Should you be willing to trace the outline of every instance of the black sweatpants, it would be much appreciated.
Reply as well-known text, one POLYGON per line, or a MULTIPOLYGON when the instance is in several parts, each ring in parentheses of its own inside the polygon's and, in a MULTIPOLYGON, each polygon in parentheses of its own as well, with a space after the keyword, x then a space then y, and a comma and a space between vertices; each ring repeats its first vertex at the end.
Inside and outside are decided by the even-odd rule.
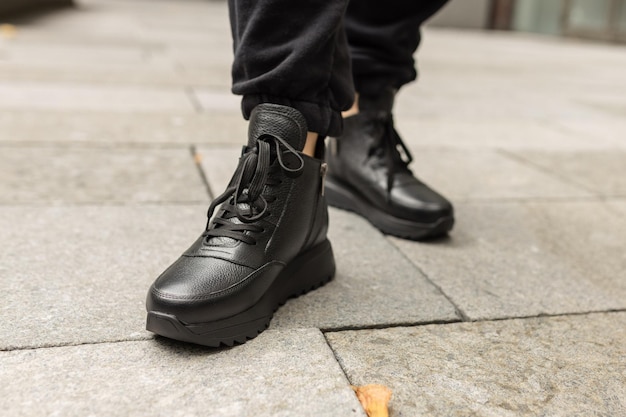
POLYGON ((342 127, 341 111, 349 109, 353 103, 355 90, 364 95, 375 95, 382 90, 391 87, 397 89, 416 78, 416 73, 413 55, 419 44, 421 24, 443 6, 448 0, 316 0, 229 0, 229 7, 234 50, 234 62, 232 67, 233 93, 243 96, 242 109, 246 120, 256 105, 266 102, 287 105, 298 109, 306 118, 309 130, 324 135, 340 135, 342 127))

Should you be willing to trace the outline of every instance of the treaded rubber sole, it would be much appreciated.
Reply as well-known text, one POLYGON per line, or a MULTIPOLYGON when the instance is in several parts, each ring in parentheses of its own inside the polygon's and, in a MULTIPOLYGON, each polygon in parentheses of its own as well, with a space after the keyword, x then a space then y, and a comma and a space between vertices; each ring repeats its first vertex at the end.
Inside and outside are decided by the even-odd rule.
POLYGON ((179 320, 176 316, 162 312, 154 311, 148 311, 146 329, 161 336, 173 339, 211 347, 230 346, 243 343, 255 337, 267 328, 275 311, 290 298, 304 294, 325 284, 333 278, 335 271, 335 262, 330 242, 326 240, 306 252, 302 253, 286 266, 266 292, 257 303, 248 309, 233 316, 211 322, 201 323, 185 323, 179 320))
POLYGON ((441 217, 437 221, 429 223, 419 223, 393 216, 373 205, 355 192, 348 188, 332 180, 327 178, 325 185, 325 194, 328 205, 338 208, 350 211, 360 215, 366 219, 383 233, 411 240, 423 240, 446 235, 452 228, 454 224, 454 217, 450 216, 441 217))

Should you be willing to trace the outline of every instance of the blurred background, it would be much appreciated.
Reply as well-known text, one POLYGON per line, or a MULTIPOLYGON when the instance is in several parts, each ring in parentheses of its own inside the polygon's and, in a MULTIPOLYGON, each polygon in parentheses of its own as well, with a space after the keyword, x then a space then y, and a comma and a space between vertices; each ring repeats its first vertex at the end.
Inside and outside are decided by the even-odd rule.
POLYGON ((616 42, 626 42, 626 0, 462 0, 453 1, 445 10, 431 21, 432 25, 450 27, 509 30, 616 42))
MULTIPOLYGON (((626 0, 457 0, 453 0, 430 24, 434 26, 479 29, 491 29, 527 32, 617 42, 626 42, 626 0)), ((90 2, 78 0, 1 0, 0 5, 0 16, 5 17, 23 13, 70 6, 74 3, 80 4, 90 2)))

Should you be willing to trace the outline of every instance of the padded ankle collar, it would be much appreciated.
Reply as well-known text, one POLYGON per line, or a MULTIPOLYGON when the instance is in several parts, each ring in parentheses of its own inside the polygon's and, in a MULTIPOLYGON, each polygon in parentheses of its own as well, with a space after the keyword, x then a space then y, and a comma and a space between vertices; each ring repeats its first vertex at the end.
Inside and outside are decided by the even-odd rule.
POLYGON ((299 151, 303 150, 306 141, 307 131, 307 125, 304 116, 296 109, 286 106, 267 103, 256 106, 253 110, 250 117, 248 137, 249 136, 248 146, 253 147, 258 139, 265 135, 276 137, 285 141, 294 148, 299 151))

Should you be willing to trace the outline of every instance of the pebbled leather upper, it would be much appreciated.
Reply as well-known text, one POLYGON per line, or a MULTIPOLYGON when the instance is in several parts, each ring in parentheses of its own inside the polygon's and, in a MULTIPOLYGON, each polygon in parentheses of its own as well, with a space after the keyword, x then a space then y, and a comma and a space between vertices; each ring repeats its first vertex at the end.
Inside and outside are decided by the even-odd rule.
MULTIPOLYGON (((267 180, 260 197, 267 199, 267 208, 261 218, 252 222, 256 231, 244 231, 254 244, 230 237, 211 236, 210 230, 221 227, 212 222, 205 232, 155 281, 148 294, 147 307, 149 311, 158 311, 176 315, 179 320, 189 323, 201 323, 228 317, 244 310, 258 301, 282 269, 299 254, 324 241, 326 237, 328 226, 328 215, 326 203, 321 193, 322 175, 322 161, 302 154, 307 132, 306 123, 302 115, 296 110, 285 106, 261 104, 251 114, 248 145, 244 150, 237 169, 229 186, 240 180, 241 168, 247 158, 257 157, 261 141, 271 142, 273 151, 267 171, 267 180), (279 137, 296 150, 300 159, 274 139, 279 137)), ((216 213, 216 218, 225 216, 231 197, 216 213)), ((244 212, 250 209, 250 203, 243 203, 238 206, 244 212)), ((227 219, 236 224, 243 223, 237 216, 227 219)))

